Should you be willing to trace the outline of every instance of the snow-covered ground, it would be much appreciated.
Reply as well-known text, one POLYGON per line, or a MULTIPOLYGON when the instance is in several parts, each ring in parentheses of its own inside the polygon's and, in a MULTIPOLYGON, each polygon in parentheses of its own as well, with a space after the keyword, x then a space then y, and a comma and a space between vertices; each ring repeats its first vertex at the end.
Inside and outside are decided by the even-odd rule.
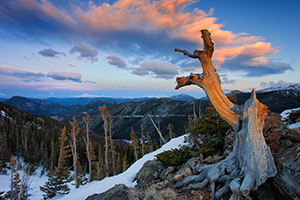
MULTIPOLYGON (((187 135, 184 135, 173 139, 164 145, 159 149, 155 151, 145 155, 137 161, 132 165, 124 172, 115 176, 108 177, 100 181, 94 181, 83 186, 77 189, 74 188, 74 185, 70 185, 71 192, 69 194, 57 196, 53 198, 54 200, 63 199, 67 200, 74 199, 79 200, 87 198, 87 197, 96 193, 101 193, 113 187, 117 184, 124 184, 130 187, 134 186, 137 182, 133 182, 137 172, 141 169, 144 163, 149 160, 153 160, 156 155, 164 151, 172 149, 177 148, 181 145, 184 145, 184 137, 187 135)), ((35 175, 30 176, 30 180, 31 184, 30 186, 31 190, 29 192, 31 195, 30 199, 35 200, 39 200, 43 198, 42 193, 39 188, 41 186, 46 182, 48 177, 45 175, 39 178, 41 169, 39 168, 35 175)), ((10 182, 10 175, 0 175, 0 191, 8 191, 10 182)), ((20 172, 21 177, 23 172, 20 172)))
MULTIPOLYGON (((300 108, 296 108, 292 109, 286 110, 281 113, 282 119, 282 120, 286 119, 290 112, 291 113, 293 111, 295 111, 300 110, 300 108)), ((296 123, 288 125, 289 128, 291 129, 300 127, 300 122, 296 122, 296 123)))

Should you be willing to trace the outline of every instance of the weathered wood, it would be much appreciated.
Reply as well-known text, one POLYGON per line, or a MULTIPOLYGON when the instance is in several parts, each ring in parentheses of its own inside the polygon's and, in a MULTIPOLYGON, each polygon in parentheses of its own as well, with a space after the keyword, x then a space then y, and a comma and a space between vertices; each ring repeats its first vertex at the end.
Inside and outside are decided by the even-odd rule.
POLYGON ((271 152, 264 139, 262 132, 264 124, 264 120, 268 113, 268 108, 257 100, 255 90, 253 90, 250 99, 247 100, 243 106, 239 106, 232 103, 223 92, 219 76, 216 72, 211 60, 214 50, 214 46, 208 30, 201 30, 204 46, 203 51, 195 50, 192 55, 188 51, 175 48, 175 51, 180 52, 192 58, 198 58, 202 65, 203 69, 203 74, 195 74, 191 73, 190 76, 177 78, 177 83, 176 90, 184 86, 195 84, 202 88, 221 117, 231 125, 235 131, 235 142, 233 152, 224 160, 216 164, 204 166, 200 169, 199 174, 187 178, 183 181, 176 184, 174 188, 182 187, 185 189, 202 188, 209 183, 212 189, 212 199, 219 199, 221 196, 230 191, 232 192, 231 199, 238 199, 242 196, 251 199, 249 195, 251 190, 255 190, 270 177, 276 176, 277 170, 271 152), (217 184, 221 185, 220 189, 215 190, 217 184))

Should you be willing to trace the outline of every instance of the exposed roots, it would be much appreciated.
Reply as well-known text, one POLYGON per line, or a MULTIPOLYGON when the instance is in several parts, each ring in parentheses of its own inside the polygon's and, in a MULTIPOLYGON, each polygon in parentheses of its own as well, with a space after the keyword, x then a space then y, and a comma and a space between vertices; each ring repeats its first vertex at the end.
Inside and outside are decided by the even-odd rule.
POLYGON ((227 194, 230 190, 232 193, 230 200, 239 199, 241 196, 251 200, 249 195, 251 190, 257 190, 259 186, 265 182, 268 178, 277 175, 277 170, 272 155, 269 148, 266 144, 261 129, 261 124, 259 109, 260 105, 255 96, 254 92, 251 98, 244 104, 244 110, 243 121, 241 121, 241 129, 237 131, 235 141, 233 152, 224 160, 216 164, 200 166, 196 171, 196 175, 188 177, 174 186, 176 188, 181 188, 185 190, 204 188, 209 183, 212 191, 211 195, 212 199, 220 199, 222 195, 227 194))

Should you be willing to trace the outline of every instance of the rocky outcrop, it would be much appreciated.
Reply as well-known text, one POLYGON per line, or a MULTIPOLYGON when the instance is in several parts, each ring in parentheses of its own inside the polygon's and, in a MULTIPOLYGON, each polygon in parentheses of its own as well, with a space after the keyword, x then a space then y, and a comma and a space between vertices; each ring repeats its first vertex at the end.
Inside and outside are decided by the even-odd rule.
POLYGON ((136 180, 140 188, 145 188, 151 184, 156 182, 160 179, 160 175, 163 170, 165 170, 165 168, 162 163, 155 160, 150 160, 146 162, 145 162, 143 166, 136 176, 136 180))

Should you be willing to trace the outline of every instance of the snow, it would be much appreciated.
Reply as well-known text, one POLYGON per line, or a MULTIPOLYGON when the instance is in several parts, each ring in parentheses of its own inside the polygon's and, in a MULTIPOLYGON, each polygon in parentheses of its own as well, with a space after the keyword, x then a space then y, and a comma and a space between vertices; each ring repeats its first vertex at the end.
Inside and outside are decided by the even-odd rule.
MULTIPOLYGON (((300 106, 299 108, 290 109, 286 110, 281 113, 282 119, 282 120, 286 119, 291 112, 294 111, 300 110, 300 106)), ((296 122, 296 123, 288 125, 289 128, 291 129, 300 127, 300 122, 296 122)))
MULTIPOLYGON (((137 173, 142 167, 145 162, 149 160, 153 160, 158 153, 172 149, 177 148, 181 145, 184 145, 184 137, 188 135, 184 135, 173 139, 155 151, 145 155, 137 161, 132 165, 124 172, 115 176, 107 177, 100 181, 94 181, 83 186, 75 190, 75 186, 71 182, 69 186, 71 190, 70 194, 64 195, 58 195, 51 199, 56 200, 60 199, 63 200, 76 199, 80 200, 81 199, 85 199, 89 196, 97 193, 101 193, 113 187, 117 184, 124 184, 128 186, 128 187, 132 187, 136 185, 136 182, 133 181, 137 173)), ((39 176, 42 169, 42 167, 39 167, 34 175, 30 176, 29 180, 30 184, 30 189, 29 193, 31 194, 30 199, 33 200, 39 200, 43 198, 43 194, 39 187, 44 185, 48 178, 45 174, 41 177, 39 176)), ((8 175, 0 175, 0 191, 8 191, 10 188, 9 183, 10 185, 10 172, 8 169, 8 175)), ((22 176, 22 171, 19 171, 21 178, 22 176)))

